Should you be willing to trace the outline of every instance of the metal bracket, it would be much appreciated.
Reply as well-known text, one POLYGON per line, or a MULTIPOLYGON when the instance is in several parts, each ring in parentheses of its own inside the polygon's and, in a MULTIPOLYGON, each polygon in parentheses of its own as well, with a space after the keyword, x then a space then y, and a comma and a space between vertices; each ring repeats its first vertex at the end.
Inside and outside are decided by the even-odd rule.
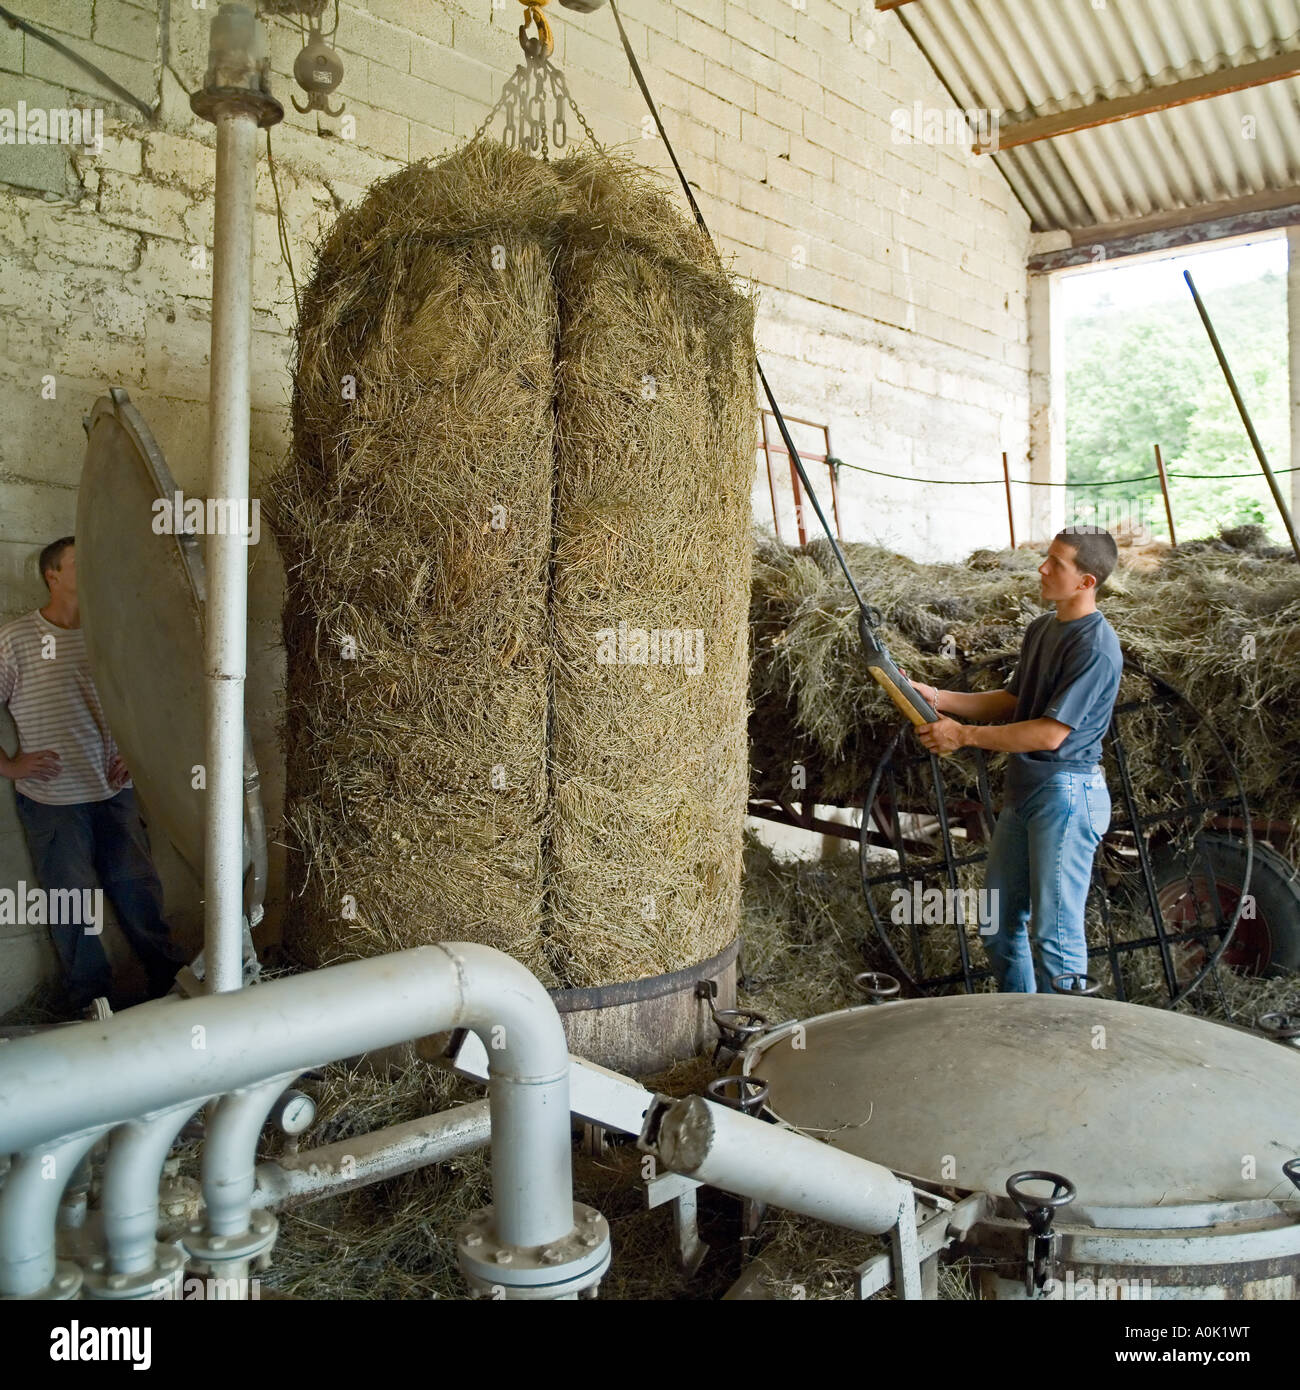
MULTIPOLYGON (((988 1202, 984 1193, 974 1194, 954 1204, 918 1188, 914 1194, 917 1201, 924 1203, 942 1202, 943 1206, 937 1213, 915 1224, 916 1258, 920 1268, 918 1275, 922 1298, 933 1297, 933 1270, 939 1253, 967 1234, 987 1212, 988 1202)), ((869 1299, 891 1284, 898 1285, 894 1255, 881 1253, 872 1257, 855 1270, 855 1293, 859 1300, 869 1299)))
POLYGON ((688 1275, 694 1275, 698 1270, 710 1247, 700 1239, 698 1228, 698 1193, 701 1183, 684 1175, 669 1172, 657 1175, 645 1183, 647 1208, 652 1208, 671 1203, 681 1266, 688 1275))

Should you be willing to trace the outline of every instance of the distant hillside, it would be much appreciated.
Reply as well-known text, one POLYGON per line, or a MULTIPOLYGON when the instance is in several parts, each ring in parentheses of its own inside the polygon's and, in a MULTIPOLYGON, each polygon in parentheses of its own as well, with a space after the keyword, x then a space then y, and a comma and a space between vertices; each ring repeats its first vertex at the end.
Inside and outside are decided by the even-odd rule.
MULTIPOLYGON (((1157 536, 1165 536, 1163 510, 1156 483, 1090 490, 1089 483, 1154 472, 1153 444, 1161 444, 1167 468, 1176 473, 1222 474, 1259 471, 1253 453, 1192 301, 1188 295, 1131 308, 1105 305, 1088 315, 1072 316, 1067 325, 1067 474, 1078 498, 1144 499, 1157 536)), ((1273 467, 1290 466, 1286 281, 1271 273, 1240 286, 1203 295, 1273 467)), ((1275 512, 1262 477, 1221 483, 1178 480, 1171 483, 1179 540, 1214 533, 1220 526, 1259 521, 1280 535, 1275 512)), ((1290 496, 1290 475, 1282 475, 1284 496, 1290 496)))

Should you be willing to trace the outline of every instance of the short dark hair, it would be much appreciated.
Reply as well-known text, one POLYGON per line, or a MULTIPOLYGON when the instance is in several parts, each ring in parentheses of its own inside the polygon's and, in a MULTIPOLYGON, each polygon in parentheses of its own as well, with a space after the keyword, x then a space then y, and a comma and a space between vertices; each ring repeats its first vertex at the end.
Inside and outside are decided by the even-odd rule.
POLYGON ((48 589, 49 585, 47 573, 52 570, 60 570, 64 551, 75 544, 75 538, 71 536, 65 536, 54 541, 44 547, 39 556, 39 568, 41 576, 48 589))
POLYGON ((1118 560, 1118 546, 1112 535, 1102 527, 1080 525, 1066 527, 1053 539, 1062 541, 1075 549, 1075 565, 1079 570, 1096 578, 1098 591, 1115 568, 1118 560))

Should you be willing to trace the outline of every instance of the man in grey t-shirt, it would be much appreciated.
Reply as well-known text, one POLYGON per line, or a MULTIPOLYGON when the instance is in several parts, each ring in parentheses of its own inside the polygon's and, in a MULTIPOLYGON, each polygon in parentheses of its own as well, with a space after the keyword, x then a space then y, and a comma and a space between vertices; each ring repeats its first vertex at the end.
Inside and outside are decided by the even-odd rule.
POLYGON ((917 730, 921 740, 931 752, 946 753, 966 746, 1010 753, 1003 803, 985 867, 995 930, 984 939, 1002 991, 1010 992, 1048 991, 1057 976, 1087 973, 1085 906, 1095 851, 1110 822, 1111 802, 1100 764, 1102 738, 1109 727, 1124 664, 1116 633, 1096 606, 1097 591, 1118 562, 1115 540, 1101 528, 1076 527, 1057 534, 1039 571, 1042 597, 1056 609, 1035 619, 1026 631, 1017 668, 1005 689, 976 695, 915 685, 942 718, 917 730), (1037 959, 1031 951, 1027 928, 1031 924, 1037 959), (959 723, 953 715, 990 724, 959 723))

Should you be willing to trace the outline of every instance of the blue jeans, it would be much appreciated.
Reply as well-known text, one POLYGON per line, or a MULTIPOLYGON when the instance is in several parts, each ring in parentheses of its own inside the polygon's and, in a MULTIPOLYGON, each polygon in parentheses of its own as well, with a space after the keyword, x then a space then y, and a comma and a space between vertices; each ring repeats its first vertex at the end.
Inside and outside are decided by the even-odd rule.
MULTIPOLYGON (((149 842, 137 809, 134 790, 128 787, 105 801, 50 806, 16 793, 16 803, 39 884, 43 890, 103 888, 125 936, 146 969, 150 998, 166 993, 187 955, 172 941, 163 912, 163 893, 150 855, 149 842)), ((81 1010, 97 996, 111 996, 112 974, 100 935, 74 922, 51 924, 51 937, 63 968, 65 984, 72 1007, 81 1010)))
POLYGON ((1051 979, 1064 974, 1087 973, 1085 910, 1095 851, 1111 821, 1111 798, 1100 766, 1091 772, 1057 771, 1015 806, 1005 806, 998 818, 986 867, 986 887, 995 893, 991 925, 998 929, 983 939, 1002 992, 1051 992, 1051 979), (1028 927, 1031 922, 1036 952, 1031 953, 1028 927))

